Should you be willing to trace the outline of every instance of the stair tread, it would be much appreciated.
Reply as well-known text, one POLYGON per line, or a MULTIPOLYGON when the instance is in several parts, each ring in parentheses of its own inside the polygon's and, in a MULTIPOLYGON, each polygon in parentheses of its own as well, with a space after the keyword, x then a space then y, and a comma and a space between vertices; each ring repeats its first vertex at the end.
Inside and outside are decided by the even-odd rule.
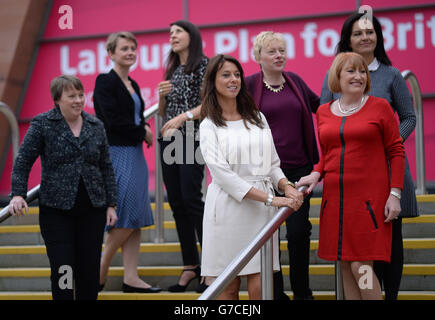
MULTIPOLYGON (((417 202, 427 203, 428 202, 435 202, 435 194, 425 194, 423 195, 416 195, 417 202)), ((320 197, 312 197, 310 200, 310 204, 313 205, 320 205, 321 203, 322 198, 320 197)), ((38 214, 39 210, 37 206, 33 206, 29 207, 29 214, 38 214)), ((163 205, 163 209, 166 210, 171 210, 171 209, 168 202, 164 202, 163 205)), ((155 210, 155 202, 152 202, 151 205, 152 210, 155 210)))
MULTIPOLYGON (((5 233, 40 233, 40 226, 36 224, 31 225, 12 225, 0 226, 0 234, 5 233)), ((404 224, 408 224, 431 223, 435 223, 435 214, 423 214, 418 217, 412 218, 404 218, 402 222, 404 224)), ((175 229, 175 221, 164 221, 164 229, 175 229)), ((311 217, 313 218, 309 218, 310 222, 314 225, 319 225, 319 218, 315 217, 311 217)), ((153 226, 144 227, 140 230, 151 230, 155 229, 154 224, 153 226)))
MULTIPOLYGON (((159 293, 148 294, 134 293, 124 293, 120 291, 104 291, 99 293, 98 300, 195 300, 201 295, 193 291, 189 291, 182 293, 174 293, 163 291, 159 293)), ((4 291, 0 293, 0 300, 52 300, 51 292, 47 291, 4 291)), ((399 291, 398 300, 435 300, 435 291, 399 291)), ((313 295, 316 300, 335 300, 335 291, 313 291, 313 295)), ((248 300, 248 295, 247 291, 240 291, 240 300, 248 300)), ((284 291, 291 298, 293 298, 293 291, 284 291)))
MULTIPOLYGON (((19 268, 0 268, 0 278, 11 277, 15 278, 20 277, 26 278, 43 277, 48 277, 50 274, 50 267, 21 267, 19 268)), ((138 266, 138 276, 179 276, 183 268, 182 266, 138 266)), ((403 275, 414 275, 435 276, 435 264, 405 264, 403 270, 403 275)), ((309 265, 309 271, 310 275, 331 275, 335 274, 334 269, 334 264, 319 264, 315 265, 309 265)), ((120 266, 118 267, 114 266, 109 269, 108 276, 122 276, 124 268, 120 266)), ((285 276, 289 274, 289 265, 282 265, 282 271, 285 276)))
MULTIPOLYGON (((11 254, 46 254, 46 250, 45 245, 6 245, 4 246, 0 246, 0 255, 11 254)), ((140 246, 140 253, 156 253, 179 252, 181 251, 179 242, 168 242, 162 243, 142 242, 140 246)), ((433 238, 407 238, 403 240, 404 249, 435 249, 435 237, 433 238)), ((318 239, 311 239, 310 250, 317 250, 318 246, 318 239)), ((280 240, 280 250, 287 250, 287 240, 280 240)), ((199 244, 198 247, 200 250, 199 244)), ((120 252, 119 248, 118 252, 120 252)))

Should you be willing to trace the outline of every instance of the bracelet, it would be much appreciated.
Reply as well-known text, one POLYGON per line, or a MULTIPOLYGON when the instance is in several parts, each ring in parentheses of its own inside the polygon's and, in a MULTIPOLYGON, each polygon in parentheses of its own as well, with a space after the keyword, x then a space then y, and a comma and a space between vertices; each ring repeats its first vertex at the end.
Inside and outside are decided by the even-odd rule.
POLYGON ((398 193, 394 191, 390 191, 390 194, 394 196, 400 200, 401 200, 401 194, 398 193))
POLYGON ((296 189, 296 187, 295 183, 291 182, 292 181, 287 181, 286 184, 291 186, 292 187, 296 189))
POLYGON ((265 203, 266 206, 271 206, 272 202, 274 198, 275 197, 271 194, 268 194, 268 197, 265 203))

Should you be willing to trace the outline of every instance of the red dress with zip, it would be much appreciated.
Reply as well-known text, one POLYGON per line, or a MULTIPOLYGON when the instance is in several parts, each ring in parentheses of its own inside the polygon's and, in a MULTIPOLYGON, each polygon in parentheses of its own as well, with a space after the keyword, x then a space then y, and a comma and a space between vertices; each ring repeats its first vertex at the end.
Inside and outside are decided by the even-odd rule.
POLYGON ((321 152, 321 159, 313 170, 320 172, 324 180, 320 219, 318 256, 323 259, 353 261, 380 260, 389 262, 391 254, 392 230, 391 222, 385 223, 384 209, 392 186, 402 189, 404 176, 404 149, 400 136, 398 126, 391 107, 385 99, 370 96, 364 106, 356 113, 343 117, 333 114, 330 109, 331 102, 320 106, 316 114, 321 152), (391 168, 391 177, 390 179, 388 161, 391 168))

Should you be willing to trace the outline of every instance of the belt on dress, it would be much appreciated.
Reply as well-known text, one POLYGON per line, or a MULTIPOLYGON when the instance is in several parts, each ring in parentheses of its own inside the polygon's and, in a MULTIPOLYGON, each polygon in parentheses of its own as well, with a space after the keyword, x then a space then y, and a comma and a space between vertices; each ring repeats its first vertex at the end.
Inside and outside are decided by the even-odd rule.
POLYGON ((272 179, 268 176, 263 176, 257 175, 259 176, 241 176, 242 179, 248 182, 262 182, 266 190, 270 190, 273 194, 274 192, 274 188, 272 183, 272 179))

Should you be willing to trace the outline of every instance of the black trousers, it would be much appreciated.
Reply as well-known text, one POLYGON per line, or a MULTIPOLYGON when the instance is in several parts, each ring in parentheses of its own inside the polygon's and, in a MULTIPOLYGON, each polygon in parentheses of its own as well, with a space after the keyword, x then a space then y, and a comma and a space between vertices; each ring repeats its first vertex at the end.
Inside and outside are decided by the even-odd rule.
MULTIPOLYGON (((300 209, 289 216, 286 221, 286 228, 287 232, 286 236, 288 244, 290 275, 290 281, 295 300, 312 299, 312 292, 309 286, 309 267, 310 245, 310 238, 312 226, 309 220, 310 201, 311 195, 308 195, 305 199, 303 204, 300 209)), ((312 170, 312 165, 293 169, 281 168, 288 180, 293 182, 297 181, 303 176, 310 174, 312 170)), ((274 273, 274 292, 275 300, 285 299, 287 297, 284 293, 282 271, 274 273)))
POLYGON ((403 251, 402 224, 402 218, 392 220, 392 239, 391 258, 390 263, 379 261, 374 261, 374 270, 379 281, 385 292, 385 300, 397 300, 403 269, 404 260, 403 251))
POLYGON ((180 243, 183 262, 184 265, 195 265, 200 264, 200 260, 197 245, 197 240, 202 245, 203 214, 204 212, 204 203, 202 199, 202 182, 204 175, 204 165, 199 163, 191 154, 195 155, 199 146, 199 141, 189 142, 193 148, 191 151, 186 145, 186 138, 184 135, 182 141, 173 138, 169 141, 160 140, 162 171, 167 193, 168 201, 172 210, 180 243), (182 150, 183 155, 176 155, 182 150))
POLYGON ((101 251, 106 220, 106 208, 93 208, 81 180, 79 190, 74 208, 70 210, 61 210, 41 205, 39 218, 42 237, 45 242, 51 270, 51 284, 53 300, 96 300, 98 296, 101 251))

